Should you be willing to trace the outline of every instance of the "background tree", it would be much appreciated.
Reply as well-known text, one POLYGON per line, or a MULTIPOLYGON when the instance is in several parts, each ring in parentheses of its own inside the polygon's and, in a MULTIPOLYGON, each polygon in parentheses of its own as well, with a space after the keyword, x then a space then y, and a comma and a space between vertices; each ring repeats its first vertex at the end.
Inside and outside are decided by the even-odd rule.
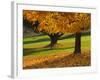
POLYGON ((81 52, 81 33, 82 31, 86 31, 86 30, 90 29, 91 25, 91 14, 87 13, 71 13, 67 14, 63 14, 61 15, 65 16, 68 23, 65 25, 65 23, 63 27, 61 27, 62 31, 66 33, 67 32, 71 33, 75 33, 75 48, 74 53, 76 54, 80 54, 81 52))

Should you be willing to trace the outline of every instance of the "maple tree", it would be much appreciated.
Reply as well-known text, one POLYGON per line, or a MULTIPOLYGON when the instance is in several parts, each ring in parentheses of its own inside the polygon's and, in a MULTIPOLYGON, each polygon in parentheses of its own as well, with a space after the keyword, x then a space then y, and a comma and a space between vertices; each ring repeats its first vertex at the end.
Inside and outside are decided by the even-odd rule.
POLYGON ((33 29, 35 33, 36 31, 37 33, 40 32, 47 34, 50 38, 51 42, 48 46, 47 44, 47 47, 51 47, 52 48, 56 46, 57 42, 59 37, 63 35, 63 33, 55 30, 59 30, 56 28, 58 27, 54 25, 57 24, 55 17, 59 16, 55 14, 57 14, 58 13, 51 12, 37 11, 24 10, 23 13, 23 23, 24 25, 29 27, 33 29))
MULTIPOLYGON (((44 30, 50 34, 53 33, 51 34, 55 33, 53 34, 58 33, 58 34, 63 33, 75 33, 75 49, 74 53, 79 54, 77 53, 81 53, 81 33, 82 31, 86 31, 86 30, 90 29, 91 23, 91 14, 87 13, 77 13, 73 12, 72 14, 72 12, 68 12, 64 13, 65 12, 61 13, 55 12, 54 13, 50 13, 46 16, 45 20, 41 22, 40 26, 42 26, 42 30, 44 30)), ((41 32, 41 27, 40 30, 41 32)))
POLYGON ((23 15, 24 17, 23 18, 24 24, 29 26, 36 32, 42 32, 46 34, 50 37, 51 41, 51 42, 50 46, 53 47, 56 43, 57 45, 57 41, 59 37, 66 33, 75 33, 75 49, 74 53, 81 53, 81 32, 86 30, 90 29, 91 23, 91 14, 89 13, 84 13, 68 12, 53 12, 47 11, 49 12, 45 11, 36 11, 28 10, 24 10, 23 15))
POLYGON ((75 13, 70 16, 69 14, 69 17, 66 17, 70 20, 68 20, 69 24, 68 22, 66 26, 63 26, 63 32, 68 32, 75 33, 75 49, 74 53, 76 54, 80 54, 81 52, 81 33, 82 31, 86 31, 86 30, 90 29, 91 23, 91 14, 87 13, 75 13), (72 17, 72 15, 73 15, 73 16, 72 17))

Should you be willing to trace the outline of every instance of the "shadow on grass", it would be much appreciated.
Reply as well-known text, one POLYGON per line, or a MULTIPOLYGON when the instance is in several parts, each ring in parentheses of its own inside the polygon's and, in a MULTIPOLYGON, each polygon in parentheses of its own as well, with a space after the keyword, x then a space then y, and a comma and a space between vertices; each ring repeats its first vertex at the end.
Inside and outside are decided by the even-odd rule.
POLYGON ((38 53, 41 52, 45 51, 49 51, 51 49, 45 49, 33 48, 29 48, 27 49, 26 47, 24 50, 23 48, 23 53, 24 51, 23 56, 32 55, 33 53, 33 55, 38 53))
POLYGON ((74 48, 74 46, 70 46, 72 47, 62 48, 52 48, 54 49, 48 48, 24 48, 23 51, 23 56, 32 55, 33 53, 33 55, 37 54, 41 52, 49 51, 58 50, 62 50, 74 48))
POLYGON ((48 38, 41 38, 43 39, 39 39, 31 41, 24 41, 23 44, 27 44, 40 42, 45 41, 50 41, 50 39, 48 38))
MULTIPOLYGON (((69 34, 64 36, 63 36, 58 39, 61 40, 70 38, 74 38, 75 36, 75 34, 69 34)), ((85 32, 82 32, 82 36, 87 36, 91 34, 91 32, 89 31, 85 32)))
MULTIPOLYGON (((24 41, 23 44, 28 44, 41 42, 50 41, 50 40, 49 36, 48 38, 44 38, 31 41, 24 41)), ((58 40, 61 40, 69 38, 74 38, 75 36, 75 34, 68 34, 70 35, 66 35, 61 37, 60 36, 58 40)), ((84 32, 86 33, 82 33, 82 36, 90 35, 90 32, 84 32)), ((42 35, 41 34, 41 36, 42 36, 42 35)), ((33 38, 34 38, 34 37, 33 36, 33 38)))

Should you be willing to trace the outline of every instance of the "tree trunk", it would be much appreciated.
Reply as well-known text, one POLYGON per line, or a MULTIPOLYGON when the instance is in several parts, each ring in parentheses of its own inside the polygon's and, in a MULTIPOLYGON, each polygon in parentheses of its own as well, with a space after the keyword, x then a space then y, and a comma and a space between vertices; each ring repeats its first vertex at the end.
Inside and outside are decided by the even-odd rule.
POLYGON ((81 32, 77 33, 75 35, 75 49, 74 54, 81 54, 81 32))
POLYGON ((51 48, 55 46, 57 43, 58 37, 56 36, 50 36, 51 42, 50 44, 51 48))
POLYGON ((52 48, 56 46, 57 44, 58 38, 64 34, 60 34, 56 33, 54 34, 48 34, 49 38, 50 36, 50 41, 51 41, 49 45, 47 46, 51 48, 52 48))

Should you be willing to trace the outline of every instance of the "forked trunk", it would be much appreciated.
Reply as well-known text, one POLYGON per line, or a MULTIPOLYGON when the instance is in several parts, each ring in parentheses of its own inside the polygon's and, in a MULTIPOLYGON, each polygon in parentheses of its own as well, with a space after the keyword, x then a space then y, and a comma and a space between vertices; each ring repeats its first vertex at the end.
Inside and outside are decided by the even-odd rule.
POLYGON ((50 38, 51 40, 50 47, 53 48, 57 43, 58 37, 54 36, 51 36, 50 38))
POLYGON ((57 42, 59 37, 63 35, 64 34, 60 34, 57 33, 53 34, 48 34, 49 38, 50 36, 50 41, 51 41, 49 45, 48 46, 48 47, 53 48, 57 46, 57 42))

